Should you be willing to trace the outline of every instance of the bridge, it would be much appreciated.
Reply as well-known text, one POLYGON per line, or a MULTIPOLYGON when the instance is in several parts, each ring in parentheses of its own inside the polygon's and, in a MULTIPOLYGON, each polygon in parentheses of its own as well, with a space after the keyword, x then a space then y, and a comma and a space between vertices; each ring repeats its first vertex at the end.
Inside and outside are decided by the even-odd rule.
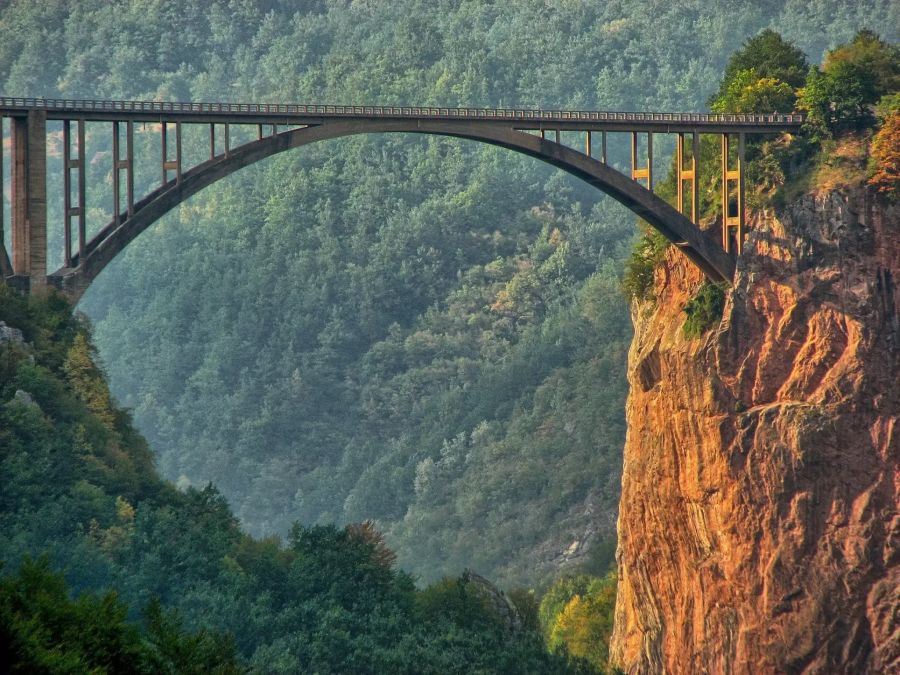
POLYGON ((0 118, 10 118, 11 214, 11 256, 3 244, 3 215, 0 211, 0 271, 7 283, 25 290, 54 285, 75 302, 111 260, 155 221, 197 192, 239 169, 286 150, 319 141, 364 133, 415 133, 443 135, 484 142, 531 156, 568 172, 618 200, 670 240, 712 280, 731 282, 745 233, 745 146, 747 134, 772 134, 797 131, 804 120, 800 114, 715 114, 411 107, 70 100, 0 97, 0 118), (87 189, 86 124, 102 125, 111 136, 112 220, 89 238, 86 229, 87 189), (63 202, 63 267, 47 274, 47 166, 48 122, 62 122, 63 195, 53 195, 63 202), (718 170, 722 178, 721 240, 699 228, 700 134, 715 134, 722 140, 718 170), (135 125, 147 125, 159 135, 159 185, 143 196, 135 196, 135 125), (677 204, 673 207, 653 192, 653 134, 676 135, 677 204), (206 158, 190 166, 182 149, 182 131, 192 124, 208 127, 209 152, 206 158), (608 134, 631 135, 631 169, 627 175, 607 164, 608 134), (256 127, 254 139, 233 146, 232 131, 245 125, 256 127), (562 134, 583 133, 583 150, 563 144, 562 134))

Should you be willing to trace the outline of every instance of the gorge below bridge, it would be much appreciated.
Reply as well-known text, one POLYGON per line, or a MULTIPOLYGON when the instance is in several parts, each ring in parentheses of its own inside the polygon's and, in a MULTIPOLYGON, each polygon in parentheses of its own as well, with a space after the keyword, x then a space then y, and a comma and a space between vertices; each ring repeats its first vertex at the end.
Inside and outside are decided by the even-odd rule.
POLYGON ((239 169, 286 150, 316 142, 363 133, 416 133, 450 136, 492 144, 539 159, 581 179, 622 203, 671 241, 711 280, 731 282, 735 267, 734 255, 741 250, 745 217, 745 147, 747 134, 773 134, 797 131, 804 120, 800 114, 734 114, 560 111, 522 109, 159 102, 44 99, 0 97, 0 118, 10 118, 10 202, 11 252, 3 244, 4 215, 0 213, 0 272, 8 284, 26 291, 47 286, 57 287, 75 303, 106 265, 144 230, 186 199, 239 169), (87 189, 86 124, 103 124, 111 135, 112 219, 91 237, 87 236, 87 189), (47 182, 48 123, 62 123, 63 194, 51 194, 63 202, 63 266, 48 275, 47 182), (722 239, 718 240, 699 228, 700 134, 717 134, 722 141, 718 170, 722 178, 722 239), (148 125, 159 134, 159 186, 140 197, 135 197, 135 125, 148 125), (653 134, 676 134, 677 203, 674 207, 653 192, 653 134), (209 149, 207 158, 192 165, 185 161, 181 134, 187 125, 208 127, 209 149), (607 163, 607 136, 615 133, 631 135, 631 175, 619 171, 607 163), (232 127, 255 126, 255 139, 232 146, 232 127), (583 152, 561 142, 563 132, 584 134, 583 152))

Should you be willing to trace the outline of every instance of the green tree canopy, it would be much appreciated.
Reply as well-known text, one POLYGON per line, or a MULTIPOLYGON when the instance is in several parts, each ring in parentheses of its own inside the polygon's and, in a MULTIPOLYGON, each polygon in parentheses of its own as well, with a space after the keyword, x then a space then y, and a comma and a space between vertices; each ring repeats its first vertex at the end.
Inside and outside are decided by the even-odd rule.
POLYGON ((814 67, 810 69, 806 85, 800 92, 799 106, 807 112, 809 128, 817 135, 829 135, 841 129, 865 126, 874 123, 873 106, 881 97, 896 91, 900 85, 900 47, 883 41, 874 32, 863 30, 858 32, 851 42, 839 46, 828 53, 821 68, 814 67))
POLYGON ((809 65, 804 53, 790 42, 783 39, 780 34, 770 29, 764 29, 755 36, 745 41, 742 47, 731 56, 726 67, 723 80, 714 100, 725 94, 731 82, 743 71, 754 71, 758 78, 772 78, 786 83, 796 89, 804 84, 809 65))
POLYGON ((728 85, 725 92, 713 101, 711 107, 714 112, 725 113, 750 113, 791 112, 794 108, 797 99, 793 88, 787 83, 771 77, 759 77, 755 70, 743 70, 737 72, 728 85))

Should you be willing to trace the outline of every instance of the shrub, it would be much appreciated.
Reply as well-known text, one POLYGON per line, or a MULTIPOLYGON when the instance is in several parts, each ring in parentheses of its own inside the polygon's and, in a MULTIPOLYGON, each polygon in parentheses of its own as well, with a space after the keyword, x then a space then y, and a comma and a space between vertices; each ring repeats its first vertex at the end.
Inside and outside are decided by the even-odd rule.
POLYGON ((625 294, 631 300, 646 300, 650 298, 652 293, 654 270, 663 257, 669 244, 668 240, 661 234, 648 228, 642 236, 636 241, 630 258, 626 261, 624 274, 622 283, 625 294))
POLYGON ((684 326, 684 333, 686 337, 692 338, 700 336, 721 320, 725 302, 725 285, 721 283, 715 284, 705 283, 694 296, 685 304, 684 311, 687 316, 684 326))

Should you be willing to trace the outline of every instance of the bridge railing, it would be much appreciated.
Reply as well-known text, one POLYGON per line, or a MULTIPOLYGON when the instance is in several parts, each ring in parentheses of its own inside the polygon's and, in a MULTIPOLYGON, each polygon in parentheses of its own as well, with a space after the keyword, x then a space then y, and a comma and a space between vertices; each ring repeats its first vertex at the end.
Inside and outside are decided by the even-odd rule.
POLYGON ((527 109, 454 108, 426 106, 358 106, 322 105, 170 102, 158 101, 121 101, 0 97, 0 109, 42 109, 59 112, 115 112, 201 114, 257 115, 310 115, 332 117, 423 117, 446 118, 549 121, 579 121, 711 123, 766 125, 801 124, 804 116, 798 113, 744 114, 598 111, 578 111, 527 109))

